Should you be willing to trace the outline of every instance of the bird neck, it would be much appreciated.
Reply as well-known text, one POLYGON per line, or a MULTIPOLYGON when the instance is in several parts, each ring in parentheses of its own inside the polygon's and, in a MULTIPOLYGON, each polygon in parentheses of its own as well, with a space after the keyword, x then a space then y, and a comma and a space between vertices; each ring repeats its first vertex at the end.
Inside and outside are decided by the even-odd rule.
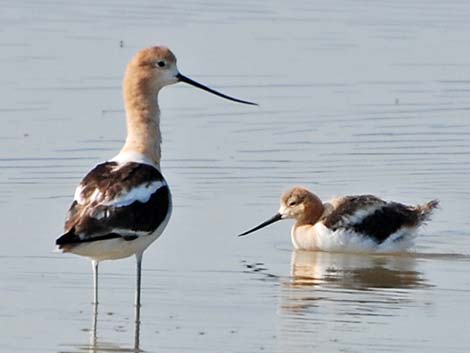
POLYGON ((160 112, 158 104, 158 89, 142 83, 142 81, 127 80, 127 77, 124 84, 124 95, 127 123, 127 137, 121 153, 133 153, 140 154, 154 163, 159 167, 161 158, 161 142, 160 119, 160 112))
POLYGON ((308 203, 305 203, 304 210, 301 215, 296 218, 295 226, 297 227, 305 225, 313 225, 317 223, 320 219, 325 209, 323 204, 319 198, 314 195, 311 195, 311 198, 308 203))

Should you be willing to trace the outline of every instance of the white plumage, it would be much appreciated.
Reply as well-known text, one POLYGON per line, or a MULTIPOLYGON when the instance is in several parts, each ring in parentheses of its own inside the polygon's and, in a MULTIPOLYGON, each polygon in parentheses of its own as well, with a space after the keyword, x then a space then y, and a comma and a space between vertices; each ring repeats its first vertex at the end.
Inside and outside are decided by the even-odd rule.
POLYGON ((112 199, 108 200, 104 200, 102 203, 103 206, 122 207, 127 206, 137 201, 143 203, 148 202, 151 196, 159 189, 163 186, 167 186, 165 182, 160 180, 158 180, 148 184, 144 184, 138 185, 129 190, 126 191, 112 199))

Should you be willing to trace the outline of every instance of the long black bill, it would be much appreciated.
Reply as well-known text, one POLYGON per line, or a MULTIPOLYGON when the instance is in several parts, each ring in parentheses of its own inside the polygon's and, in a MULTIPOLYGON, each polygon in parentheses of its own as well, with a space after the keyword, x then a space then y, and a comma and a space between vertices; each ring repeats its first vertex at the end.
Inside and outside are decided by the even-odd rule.
POLYGON ((245 232, 238 235, 239 237, 247 235, 255 231, 265 227, 269 225, 282 219, 282 216, 279 212, 272 217, 259 225, 245 232))
POLYGON ((226 99, 229 100, 240 103, 251 105, 257 105, 259 104, 231 97, 224 94, 218 92, 212 89, 193 80, 179 73, 176 76, 179 81, 184 82, 193 86, 201 89, 226 99))

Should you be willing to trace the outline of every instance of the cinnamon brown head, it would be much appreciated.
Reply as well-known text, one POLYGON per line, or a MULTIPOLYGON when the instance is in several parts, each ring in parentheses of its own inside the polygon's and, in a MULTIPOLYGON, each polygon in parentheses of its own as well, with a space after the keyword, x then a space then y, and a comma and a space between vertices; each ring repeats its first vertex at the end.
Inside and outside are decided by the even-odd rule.
POLYGON ((314 194, 304 187, 296 186, 284 193, 281 197, 281 204, 279 212, 285 218, 293 218, 300 224, 315 224, 321 216, 324 210, 321 200, 314 194))
POLYGON ((320 199, 314 194, 307 189, 303 187, 296 186, 284 193, 281 198, 279 211, 271 218, 257 226, 239 235, 239 236, 243 236, 265 227, 268 225, 278 221, 282 219, 286 219, 290 218, 295 219, 298 225, 309 224, 315 224, 320 218, 324 211, 324 207, 320 199))

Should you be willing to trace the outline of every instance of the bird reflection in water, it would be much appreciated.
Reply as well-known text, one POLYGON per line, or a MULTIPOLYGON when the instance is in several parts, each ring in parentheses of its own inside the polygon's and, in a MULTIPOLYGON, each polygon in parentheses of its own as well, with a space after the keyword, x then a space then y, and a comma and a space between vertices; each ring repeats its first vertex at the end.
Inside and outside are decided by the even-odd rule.
POLYGON ((319 285, 332 285, 346 289, 365 290, 375 288, 413 288, 425 286, 425 282, 421 273, 415 270, 416 260, 413 255, 407 254, 393 256, 387 255, 319 252, 293 251, 291 262, 291 286, 296 287, 319 285))
POLYGON ((140 306, 135 306, 134 317, 134 342, 133 347, 124 347, 114 343, 110 342, 100 341, 98 334, 98 305, 94 303, 93 308, 92 327, 90 331, 90 339, 88 345, 76 345, 77 352, 101 353, 106 352, 134 353, 143 352, 140 348, 140 306))
MULTIPOLYGON (((422 273, 416 270, 416 259, 412 254, 388 255, 294 251, 291 260, 291 277, 282 282, 281 308, 291 313, 306 311, 326 302, 349 303, 353 308, 355 303, 360 303, 362 308, 367 305, 372 312, 376 306, 401 303, 409 300, 402 290, 421 288, 430 286, 423 277, 422 273)), ((380 311, 375 314, 380 315, 380 311)))

